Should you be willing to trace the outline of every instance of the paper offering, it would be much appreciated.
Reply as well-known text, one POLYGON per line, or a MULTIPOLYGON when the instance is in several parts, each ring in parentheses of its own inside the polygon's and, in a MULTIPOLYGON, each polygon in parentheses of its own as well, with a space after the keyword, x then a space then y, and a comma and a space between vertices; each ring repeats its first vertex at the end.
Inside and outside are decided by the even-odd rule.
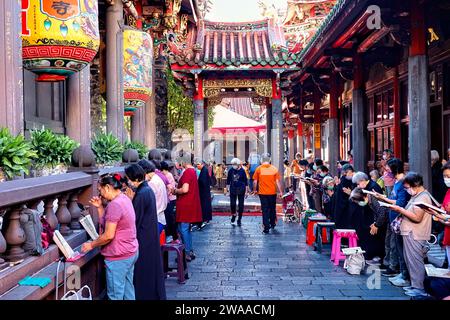
POLYGON ((425 266, 426 272, 429 277, 450 278, 450 271, 449 269, 437 268, 433 265, 429 264, 425 264, 425 266))
POLYGON ((90 236, 92 240, 96 240, 99 236, 95 228, 95 226, 92 219, 90 215, 87 215, 82 218, 79 221, 83 227, 89 235, 90 236))

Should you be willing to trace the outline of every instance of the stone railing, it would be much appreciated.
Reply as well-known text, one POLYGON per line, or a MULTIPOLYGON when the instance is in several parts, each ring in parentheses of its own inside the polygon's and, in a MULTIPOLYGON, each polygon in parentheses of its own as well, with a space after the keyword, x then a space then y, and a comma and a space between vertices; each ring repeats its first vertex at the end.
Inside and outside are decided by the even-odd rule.
MULTIPOLYGON (((0 214, 3 218, 3 225, 0 231, 0 299, 42 299, 49 295, 48 290, 38 289, 30 292, 30 287, 23 289, 17 286, 18 281, 27 276, 31 276, 55 263, 62 255, 54 244, 49 246, 42 256, 32 256, 24 248, 26 237, 22 222, 26 217, 26 213, 29 209, 37 210, 48 223, 53 230, 58 229, 74 249, 78 249, 88 238, 84 230, 78 221, 83 214, 90 213, 97 227, 98 219, 96 208, 89 207, 89 199, 98 193, 97 188, 98 177, 102 174, 112 172, 124 172, 122 167, 98 170, 90 167, 87 171, 82 168, 72 168, 69 173, 51 176, 11 181, 0 183, 0 214), (16 288, 20 288, 12 294, 4 294, 16 288)), ((98 250, 95 250, 80 261, 82 267, 98 255, 98 250)), ((91 279, 99 278, 97 274, 92 274, 91 279)), ((91 268, 94 272, 102 269, 97 267, 91 268)), ((53 283, 50 287, 55 288, 53 283)), ((59 277, 61 282, 63 277, 59 277)))

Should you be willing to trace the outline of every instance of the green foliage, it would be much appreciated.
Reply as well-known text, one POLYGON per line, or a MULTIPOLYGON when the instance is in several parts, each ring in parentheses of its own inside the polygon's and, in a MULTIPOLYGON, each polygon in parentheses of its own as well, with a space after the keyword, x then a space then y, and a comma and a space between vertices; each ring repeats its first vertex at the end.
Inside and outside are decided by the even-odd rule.
POLYGON ((139 157, 141 159, 145 158, 147 155, 149 150, 145 144, 138 142, 133 142, 127 141, 124 145, 124 149, 134 149, 138 151, 139 157))
POLYGON ((15 137, 11 135, 8 128, 2 128, 0 131, 0 167, 6 176, 10 179, 21 174, 23 172, 28 175, 32 159, 37 156, 36 152, 32 150, 29 142, 25 140, 24 135, 19 135, 15 137))
MULTIPOLYGON (((177 84, 170 69, 167 69, 166 72, 168 96, 168 107, 167 114, 168 112, 169 131, 172 132, 178 129, 187 129, 192 135, 194 131, 193 101, 187 96, 184 93, 181 86, 177 84)), ((208 123, 210 128, 212 126, 214 117, 214 108, 208 108, 208 123)))
POLYGON ((33 130, 31 133, 31 144, 34 151, 36 151, 38 157, 35 161, 36 168, 41 169, 45 167, 54 167, 60 164, 66 164, 70 163, 72 154, 75 148, 79 146, 77 142, 64 135, 58 135, 54 133, 49 129, 42 128, 41 130, 33 130))
POLYGON ((122 154, 124 150, 122 145, 118 139, 110 133, 108 134, 99 134, 94 137, 91 144, 91 147, 95 155, 97 163, 102 164, 111 165, 121 160, 122 154))

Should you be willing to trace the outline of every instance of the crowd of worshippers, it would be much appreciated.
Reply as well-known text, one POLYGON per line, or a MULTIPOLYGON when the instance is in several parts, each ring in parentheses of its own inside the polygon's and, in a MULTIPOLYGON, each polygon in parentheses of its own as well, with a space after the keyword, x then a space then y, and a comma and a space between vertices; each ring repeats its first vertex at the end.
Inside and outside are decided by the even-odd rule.
POLYGON ((389 277, 389 281, 396 286, 403 287, 405 294, 416 299, 450 299, 450 278, 427 277, 426 272, 427 253, 434 241, 441 246, 441 250, 446 250, 446 259, 442 268, 448 268, 448 261, 450 254, 450 165, 450 159, 441 159, 435 150, 431 151, 431 167, 432 173, 431 190, 427 190, 421 172, 405 172, 403 161, 393 155, 393 151, 386 149, 383 153, 382 160, 377 163, 377 169, 367 173, 355 171, 351 160, 337 162, 337 176, 330 175, 328 168, 321 159, 314 159, 311 154, 304 159, 298 154, 291 162, 285 161, 284 184, 299 192, 301 199, 307 208, 315 210, 324 214, 335 223, 336 229, 355 229, 359 240, 358 244, 365 252, 364 256, 368 265, 378 265, 383 276, 389 277), (417 205, 419 201, 445 210, 445 214, 417 205))
POLYGON ((98 183, 99 196, 91 198, 90 203, 97 208, 100 223, 99 238, 83 244, 82 251, 87 252, 99 246, 105 262, 107 298, 111 300, 166 300, 165 281, 161 251, 161 243, 184 243, 187 263, 196 258, 192 244, 192 230, 205 228, 212 219, 211 191, 211 179, 212 169, 201 159, 192 159, 191 154, 179 154, 175 162, 171 161, 169 153, 162 155, 159 150, 154 149, 149 152, 148 158, 126 167, 123 174, 115 173, 100 176, 98 183), (166 237, 161 236, 163 229, 166 237))

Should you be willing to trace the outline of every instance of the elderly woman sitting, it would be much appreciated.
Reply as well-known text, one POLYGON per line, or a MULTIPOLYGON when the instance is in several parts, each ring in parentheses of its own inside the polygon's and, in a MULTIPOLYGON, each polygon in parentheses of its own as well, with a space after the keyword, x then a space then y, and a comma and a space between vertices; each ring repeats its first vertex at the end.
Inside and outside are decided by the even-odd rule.
MULTIPOLYGON (((381 216, 379 220, 377 219, 378 215, 371 206, 367 206, 368 200, 359 199, 357 200, 352 200, 359 204, 359 208, 355 210, 353 218, 353 224, 358 235, 360 246, 366 251, 365 256, 369 265, 380 265, 385 254, 384 245, 387 222, 387 215, 385 214, 381 216)), ((381 193, 383 192, 380 186, 372 180, 363 172, 358 172, 353 175, 352 182, 362 191, 362 189, 373 192, 381 193)), ((354 192, 351 193, 356 196, 354 192)))

